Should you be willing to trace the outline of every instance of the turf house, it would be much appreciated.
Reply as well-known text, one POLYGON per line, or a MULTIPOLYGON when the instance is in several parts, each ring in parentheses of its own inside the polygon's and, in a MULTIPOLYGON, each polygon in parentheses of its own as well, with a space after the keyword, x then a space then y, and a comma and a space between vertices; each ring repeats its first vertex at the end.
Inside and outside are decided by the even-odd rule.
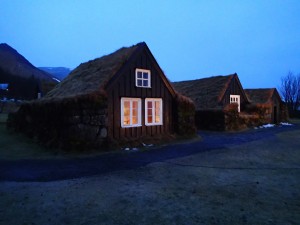
POLYGON ((18 112, 9 117, 9 127, 33 137, 47 146, 69 149, 83 149, 90 147, 99 149, 103 146, 112 145, 151 143, 158 140, 172 138, 182 135, 195 135, 194 117, 195 107, 191 100, 176 92, 160 67, 146 44, 142 42, 130 47, 124 47, 108 55, 81 64, 75 69, 60 83, 42 99, 23 104, 18 112))
POLYGON ((287 110, 285 105, 282 101, 280 96, 276 88, 262 88, 258 89, 245 89, 245 91, 252 105, 262 110, 262 115, 263 123, 271 123, 276 124, 287 120, 288 115, 287 110))
POLYGON ((215 76, 201 79, 177 82, 174 82, 173 85, 177 91, 193 100, 196 108, 196 115, 195 120, 197 128, 201 129, 222 130, 228 130, 237 129, 239 126, 239 114, 245 110, 246 106, 249 102, 248 98, 245 93, 239 79, 237 73, 225 76, 215 76))

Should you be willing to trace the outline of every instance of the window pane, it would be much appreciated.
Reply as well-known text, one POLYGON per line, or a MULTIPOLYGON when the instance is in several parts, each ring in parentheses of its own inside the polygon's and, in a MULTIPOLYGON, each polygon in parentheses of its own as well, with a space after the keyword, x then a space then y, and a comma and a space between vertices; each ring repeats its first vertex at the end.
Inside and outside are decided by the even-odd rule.
POLYGON ((130 101, 124 101, 124 108, 129 108, 130 106, 130 101))
POLYGON ((126 125, 130 125, 130 117, 128 116, 124 116, 124 119, 123 124, 126 125))
POLYGON ((148 101, 147 106, 148 108, 152 108, 152 102, 150 101, 148 101))
POLYGON ((148 115, 148 123, 153 123, 152 116, 150 115, 152 114, 148 115))
POLYGON ((143 80, 143 85, 144 87, 148 87, 149 85, 148 84, 148 80, 143 80))
POLYGON ((143 78, 146 79, 148 79, 148 73, 146 72, 143 73, 143 78))
POLYGON ((160 123, 161 119, 159 118, 161 117, 159 108, 156 108, 155 111, 155 123, 160 123))
POLYGON ((129 116, 130 114, 130 102, 129 101, 125 101, 124 104, 124 116, 129 116))
POLYGON ((132 104, 133 109, 137 109, 138 107, 138 101, 133 101, 132 104))
POLYGON ((136 109, 132 109, 132 116, 138 117, 137 116, 138 114, 138 110, 136 109))
POLYGON ((132 125, 137 124, 138 124, 138 117, 134 116, 132 118, 132 125))
POLYGON ((156 115, 155 119, 155 123, 160 123, 160 116, 158 115, 156 115))
POLYGON ((155 101, 155 108, 156 110, 160 110, 160 101, 155 101))
POLYGON ((142 80, 137 80, 137 86, 142 86, 142 80))
POLYGON ((159 118, 161 117, 160 113, 160 109, 161 105, 160 107, 160 101, 155 101, 155 123, 160 123, 161 119, 159 118))
POLYGON ((142 72, 137 72, 137 78, 142 78, 142 72))

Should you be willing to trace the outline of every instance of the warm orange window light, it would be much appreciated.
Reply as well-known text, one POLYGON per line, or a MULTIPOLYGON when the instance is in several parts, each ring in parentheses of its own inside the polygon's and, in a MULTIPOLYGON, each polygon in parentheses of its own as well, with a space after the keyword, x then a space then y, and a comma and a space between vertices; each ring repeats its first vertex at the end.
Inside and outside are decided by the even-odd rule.
POLYGON ((161 111, 160 107, 161 105, 159 101, 155 101, 155 123, 160 123, 161 119, 161 111))
POLYGON ((121 127, 129 127, 140 126, 141 124, 141 99, 137 98, 121 98, 121 127))
POLYGON ((162 108, 162 99, 158 98, 148 98, 146 99, 145 110, 145 119, 146 119, 145 123, 147 126, 156 125, 162 125, 162 117, 163 113, 162 108))
POLYGON ((149 101, 147 104, 148 109, 147 107, 147 112, 148 118, 147 116, 148 121, 146 122, 151 123, 153 122, 152 107, 153 109, 152 104, 153 106, 152 102, 149 101))
POLYGON ((138 124, 138 101, 132 101, 132 124, 138 124))

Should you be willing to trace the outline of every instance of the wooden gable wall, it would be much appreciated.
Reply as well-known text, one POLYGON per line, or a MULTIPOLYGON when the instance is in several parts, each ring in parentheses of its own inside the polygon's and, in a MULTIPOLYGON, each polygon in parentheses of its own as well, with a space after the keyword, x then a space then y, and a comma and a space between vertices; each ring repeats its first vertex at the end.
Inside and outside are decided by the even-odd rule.
POLYGON ((274 124, 281 122, 282 114, 281 116, 282 101, 280 96, 276 89, 274 89, 273 94, 271 98, 271 108, 272 106, 271 113, 271 123, 275 123, 274 124))
POLYGON ((170 134, 174 132, 174 115, 173 111, 174 99, 172 94, 163 78, 165 78, 155 60, 149 50, 145 47, 130 60, 127 63, 123 68, 117 78, 111 83, 107 89, 108 99, 108 138, 117 139, 135 140, 144 137, 158 136, 159 135, 170 134), (123 97, 142 98, 142 127, 121 128, 121 98, 123 97), (162 98, 163 104, 163 125, 149 126, 145 126, 145 98, 162 98), (146 69, 151 70, 151 88, 143 88, 135 86, 135 68, 146 69))
POLYGON ((227 89, 226 90, 221 102, 223 106, 224 107, 229 104, 230 104, 230 95, 240 95, 241 110, 243 110, 245 106, 248 102, 248 100, 244 91, 244 90, 241 85, 238 79, 237 75, 234 75, 234 76, 230 82, 227 89))

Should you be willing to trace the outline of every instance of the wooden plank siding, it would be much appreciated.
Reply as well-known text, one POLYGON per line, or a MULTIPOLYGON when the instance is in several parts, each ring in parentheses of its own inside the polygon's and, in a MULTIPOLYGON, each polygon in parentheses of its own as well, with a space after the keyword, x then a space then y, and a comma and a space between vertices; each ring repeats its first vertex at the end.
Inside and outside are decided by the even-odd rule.
POLYGON ((108 117, 109 124, 108 131, 109 138, 116 139, 136 140, 141 137, 148 137, 174 133, 173 116, 173 103, 173 97, 162 78, 164 76, 154 60, 150 57, 152 57, 145 48, 122 73, 107 90, 109 104, 108 109, 109 114, 108 117), (121 97, 142 98, 142 104, 141 117, 142 127, 122 128, 121 125, 121 97), (163 125, 145 126, 145 98, 161 98, 163 103, 163 125), (144 88, 136 87, 135 82, 135 68, 146 69, 151 70, 151 88, 144 88))
POLYGON ((222 105, 225 106, 229 104, 230 104, 230 95, 239 95, 240 97, 241 110, 243 111, 243 110, 245 106, 248 102, 248 101, 246 98, 246 96, 243 89, 236 76, 234 76, 227 88, 222 100, 222 105))

